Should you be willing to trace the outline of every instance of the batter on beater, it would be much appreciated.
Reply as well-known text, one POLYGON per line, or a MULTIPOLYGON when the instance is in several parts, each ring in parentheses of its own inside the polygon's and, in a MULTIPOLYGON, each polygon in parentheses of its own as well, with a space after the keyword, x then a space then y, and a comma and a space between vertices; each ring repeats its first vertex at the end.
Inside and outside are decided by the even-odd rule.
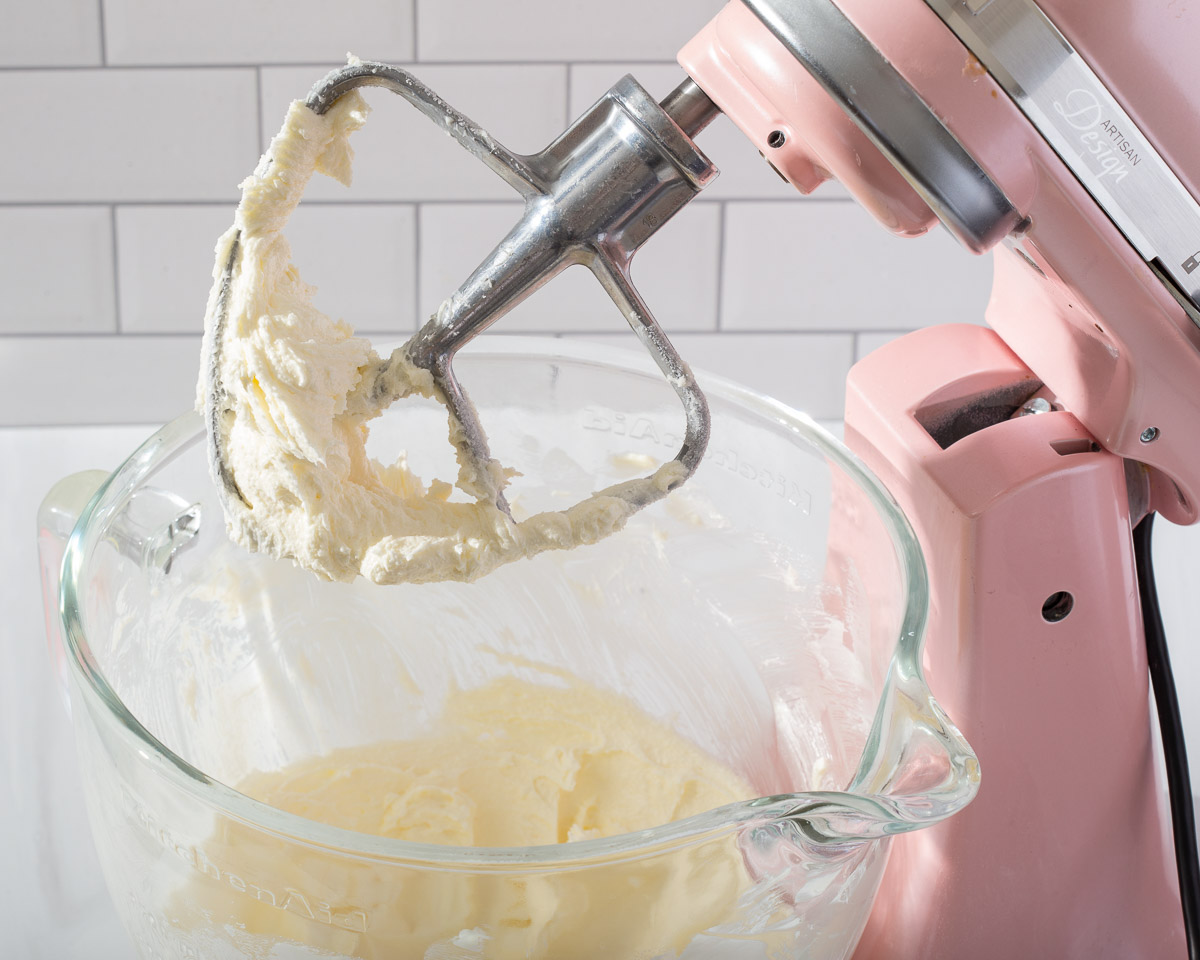
MULTIPOLYGON (((382 385, 393 398, 419 395, 444 401, 429 372, 410 363, 390 362, 385 378, 377 376, 384 364, 366 339, 354 336, 351 325, 325 316, 311 304, 312 289, 301 280, 282 231, 314 171, 349 184, 352 153, 347 137, 364 123, 369 108, 357 92, 349 92, 320 116, 300 101, 293 103, 283 126, 252 175, 244 181, 234 225, 218 242, 214 287, 208 305, 200 399, 217 384, 221 435, 216 480, 237 493, 223 499, 230 536, 246 548, 293 560, 324 578, 347 581, 361 574, 378 583, 472 580, 507 562, 546 551, 594 542, 622 527, 644 487, 653 500, 687 473, 679 463, 670 460, 652 476, 601 491, 565 511, 540 513, 518 522, 498 506, 489 491, 502 490, 510 473, 493 460, 486 475, 460 451, 456 484, 435 480, 426 484, 409 470, 403 458, 383 465, 366 454, 367 421, 381 412, 377 394, 382 385), (451 500, 454 485, 471 499, 451 500), (227 286, 222 274, 233 264, 227 286)), ((450 417, 451 440, 461 427, 450 417)))

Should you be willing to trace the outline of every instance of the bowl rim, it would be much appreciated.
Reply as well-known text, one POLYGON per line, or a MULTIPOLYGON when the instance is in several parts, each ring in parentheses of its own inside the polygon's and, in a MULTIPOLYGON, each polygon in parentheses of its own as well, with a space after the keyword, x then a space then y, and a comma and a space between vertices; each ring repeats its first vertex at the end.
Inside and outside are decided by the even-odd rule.
MULTIPOLYGON (((193 410, 165 424, 132 453, 101 486, 80 515, 66 547, 59 585, 59 610, 71 673, 93 719, 120 727, 121 736, 132 736, 141 760, 218 813, 288 841, 381 862, 447 870, 519 870, 524 873, 641 858, 700 843, 756 823, 788 818, 840 818, 841 828, 807 833, 814 842, 863 842, 928 825, 954 813, 975 794, 949 804, 902 805, 879 794, 832 791, 809 791, 741 801, 645 830, 603 838, 526 847, 483 847, 440 845, 380 837, 310 820, 260 802, 213 778, 167 748, 126 707, 96 663, 84 630, 78 594, 88 559, 108 521, 164 457, 204 440, 201 416, 193 410)), ((909 680, 905 692, 926 699, 925 707, 945 719, 924 682, 920 661, 929 602, 927 573, 921 549, 909 523, 888 490, 852 452, 805 413, 726 378, 697 371, 702 389, 799 435, 851 476, 872 502, 893 542, 906 600, 893 662, 909 680)), ((584 340, 506 335, 476 340, 462 352, 469 361, 493 357, 591 365, 662 377, 651 358, 643 352, 584 340)), ((850 792, 866 783, 884 739, 890 679, 881 697, 850 792)), ((974 755, 953 724, 947 722, 945 747, 952 757, 974 762, 974 755)))

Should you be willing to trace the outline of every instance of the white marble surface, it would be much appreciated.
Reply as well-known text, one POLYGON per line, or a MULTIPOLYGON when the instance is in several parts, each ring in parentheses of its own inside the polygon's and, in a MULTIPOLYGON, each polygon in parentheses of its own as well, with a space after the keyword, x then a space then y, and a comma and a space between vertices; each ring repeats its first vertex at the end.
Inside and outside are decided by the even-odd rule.
MULTIPOLYGON (((20 960, 131 960, 135 957, 105 892, 86 821, 69 720, 47 656, 35 540, 35 515, 42 496, 57 479, 84 468, 112 468, 152 431, 150 427, 106 427, 0 428, 0 537, 3 544, 0 606, 6 613, 6 627, 0 635, 0 864, 0 929, 5 937, 0 956, 20 960)), ((1200 613, 1200 529, 1180 529, 1161 522, 1156 529, 1156 559, 1172 652, 1192 750, 1193 777, 1200 783, 1200 649, 1194 638, 1200 613)))

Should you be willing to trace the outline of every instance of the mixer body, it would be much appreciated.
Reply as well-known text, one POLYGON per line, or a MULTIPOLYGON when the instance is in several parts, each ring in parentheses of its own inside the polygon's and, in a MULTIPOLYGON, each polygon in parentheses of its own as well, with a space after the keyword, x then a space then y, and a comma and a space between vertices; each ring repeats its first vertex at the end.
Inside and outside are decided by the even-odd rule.
POLYGON ((894 840, 887 876, 855 958, 1059 957, 1166 958, 1186 955, 1170 827, 1151 733, 1146 660, 1130 529, 1149 499, 1145 471, 1104 450, 1071 413, 1025 402, 1042 384, 993 331, 973 325, 928 329, 893 342, 857 364, 848 383, 846 440, 897 495, 930 559, 932 605, 926 661, 927 676, 979 753, 984 782, 972 806, 934 830, 894 840))
POLYGON ((918 838, 900 838, 857 957, 1166 957, 1186 955, 1167 800, 1152 748, 1145 649, 1130 529, 1148 511, 1192 524, 1200 501, 1200 254, 1198 59, 1184 45, 1200 31, 1200 14, 1169 4, 1011 0, 734 0, 682 51, 679 62, 784 177, 805 193, 832 177, 898 236, 919 236, 940 221, 973 253, 995 251, 996 279, 985 328, 942 328, 907 336, 860 363, 851 374, 846 416, 847 443, 883 478, 912 520, 930 564, 933 604, 925 667, 979 753, 984 778, 979 798, 965 813, 918 838), (1036 392, 1048 414, 1011 419, 1036 392))

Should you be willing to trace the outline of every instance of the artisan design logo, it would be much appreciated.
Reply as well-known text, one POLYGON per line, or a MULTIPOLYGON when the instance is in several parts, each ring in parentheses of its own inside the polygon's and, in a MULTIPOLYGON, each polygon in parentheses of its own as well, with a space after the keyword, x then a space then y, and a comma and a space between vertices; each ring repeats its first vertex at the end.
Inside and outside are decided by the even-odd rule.
POLYGON ((1141 158, 1128 134, 1115 120, 1106 116, 1099 98, 1091 91, 1076 87, 1066 94, 1063 101, 1054 101, 1054 109, 1078 136, 1080 155, 1085 159, 1090 158, 1096 170, 1097 179, 1110 178, 1119 184, 1140 162, 1141 158))

